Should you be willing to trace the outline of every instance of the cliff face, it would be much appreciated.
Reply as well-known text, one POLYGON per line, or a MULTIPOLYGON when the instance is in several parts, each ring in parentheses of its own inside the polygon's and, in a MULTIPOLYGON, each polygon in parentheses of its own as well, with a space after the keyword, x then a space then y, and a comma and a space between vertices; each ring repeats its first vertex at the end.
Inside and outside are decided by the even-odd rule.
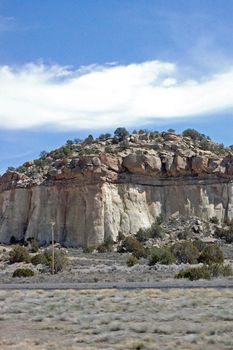
POLYGON ((69 246, 95 246, 102 242, 106 237, 110 236, 115 240, 119 232, 126 234, 135 234, 140 227, 149 227, 161 212, 167 217, 180 215, 187 216, 193 215, 206 219, 216 216, 222 221, 226 218, 233 219, 233 157, 230 153, 218 156, 212 152, 199 149, 190 141, 173 134, 166 134, 160 142, 152 140, 133 141, 129 139, 129 147, 125 150, 120 149, 112 154, 104 152, 107 143, 94 143, 99 150, 99 155, 77 155, 75 146, 71 147, 73 152, 69 158, 65 159, 54 160, 51 154, 47 156, 47 161, 39 167, 32 162, 25 163, 23 172, 8 172, 0 178, 0 242, 8 243, 13 235, 17 239, 34 237, 42 241, 50 241, 51 228, 50 222, 55 220, 55 240, 69 246))

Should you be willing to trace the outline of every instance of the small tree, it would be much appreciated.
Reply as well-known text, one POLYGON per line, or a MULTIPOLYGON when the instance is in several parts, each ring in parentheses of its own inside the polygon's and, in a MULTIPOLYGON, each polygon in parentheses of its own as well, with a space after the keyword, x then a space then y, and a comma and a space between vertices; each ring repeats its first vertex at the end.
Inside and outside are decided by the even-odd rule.
POLYGON ((44 150, 40 152, 39 158, 45 158, 48 154, 48 152, 44 150))
POLYGON ((94 139, 93 135, 89 134, 88 136, 84 141, 85 143, 90 144, 94 141, 94 139))
POLYGON ((74 141, 75 144, 80 144, 84 141, 83 140, 79 138, 75 138, 74 141))
MULTIPOLYGON (((66 255, 61 251, 55 251, 54 258, 54 270, 55 274, 56 274, 61 271, 63 271, 66 267, 68 263, 68 259, 66 255)), ((52 258, 53 255, 52 250, 48 249, 44 251, 44 255, 46 260, 46 265, 49 266, 49 267, 52 272, 53 267, 53 263, 52 258)))
POLYGON ((125 139, 129 134, 127 130, 123 127, 121 127, 117 128, 114 132, 114 135, 119 138, 120 141, 126 140, 125 139))
POLYGON ((182 134, 184 137, 188 137, 194 140, 200 140, 204 139, 203 134, 199 133, 197 130, 193 129, 188 129, 184 130, 182 134))
POLYGON ((113 252, 111 251, 113 251, 114 243, 113 239, 109 236, 105 238, 103 243, 98 246, 97 249, 99 253, 113 252))
POLYGON ((68 139, 66 142, 66 146, 69 146, 73 145, 74 142, 72 140, 68 139))
POLYGON ((111 134, 109 133, 104 133, 106 134, 102 134, 99 136, 99 140, 103 140, 103 141, 111 137, 111 134))
POLYGON ((17 171, 16 170, 16 168, 12 166, 10 166, 7 168, 7 172, 17 171))

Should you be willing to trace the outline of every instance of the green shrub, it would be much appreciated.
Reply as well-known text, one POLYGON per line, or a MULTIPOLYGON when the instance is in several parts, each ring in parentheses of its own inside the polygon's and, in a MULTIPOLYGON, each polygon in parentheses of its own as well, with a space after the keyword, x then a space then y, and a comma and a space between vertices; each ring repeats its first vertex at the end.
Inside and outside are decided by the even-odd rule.
POLYGON ((141 242, 145 242, 146 241, 150 238, 163 238, 164 236, 164 232, 159 223, 162 219, 162 218, 163 217, 159 216, 154 223, 152 223, 151 227, 147 228, 140 228, 136 235, 137 240, 141 242))
POLYGON ((230 265, 216 264, 212 264, 208 266, 209 271, 210 271, 212 276, 215 277, 222 277, 220 276, 226 277, 231 276, 233 275, 233 271, 230 265))
POLYGON ((147 251, 143 245, 135 238, 131 236, 127 236, 122 242, 122 244, 118 249, 118 251, 123 253, 125 252, 129 252, 131 253, 138 258, 145 257, 147 257, 147 251))
POLYGON ((208 266, 206 265, 199 267, 183 269, 176 274, 174 278, 188 278, 189 280, 208 279, 215 277, 222 277, 220 276, 226 277, 231 276, 233 275, 233 271, 230 265, 225 266, 221 264, 213 264, 208 266))
POLYGON ((10 238, 10 244, 13 245, 18 243, 18 241, 13 234, 10 238))
POLYGON ((105 153, 110 153, 108 154, 114 153, 114 149, 110 146, 106 146, 105 149, 105 153))
POLYGON ((164 222, 165 218, 164 214, 162 212, 156 219, 157 224, 160 225, 164 222))
POLYGON ((202 240, 197 239, 193 241, 193 245, 197 248, 200 253, 206 248, 207 244, 207 243, 202 241, 202 240))
POLYGON ((151 238, 163 238, 164 236, 164 232, 160 225, 157 221, 157 220, 151 225, 150 232, 151 238))
POLYGON ((88 253, 86 254, 94 253, 92 252, 96 249, 94 248, 96 247, 91 246, 83 248, 83 253, 88 253))
POLYGON ((114 132, 115 137, 116 137, 121 141, 125 140, 126 138, 129 134, 129 132, 123 127, 118 127, 114 132))
POLYGON ((89 136, 84 140, 84 143, 89 144, 93 143, 94 139, 93 135, 89 134, 91 135, 87 135, 89 136))
POLYGON ((136 234, 135 236, 138 241, 141 242, 146 242, 150 237, 151 239, 151 231, 150 229, 140 228, 136 234))
POLYGON ((217 217, 215 216, 211 218, 210 217, 210 222, 214 224, 219 224, 219 221, 217 217))
POLYGON ((109 248, 103 243, 101 244, 97 247, 98 254, 99 253, 105 253, 110 252, 109 248))
POLYGON ((226 231, 223 238, 224 238, 225 242, 228 243, 233 243, 233 230, 231 229, 230 229, 226 230, 226 231))
POLYGON ((168 247, 163 247, 159 248, 153 248, 151 251, 151 253, 149 259, 149 265, 151 266, 156 264, 157 263, 163 264, 166 265, 172 264, 176 262, 176 259, 174 255, 168 247))
MULTIPOLYGON (((54 258, 54 272, 57 273, 64 270, 66 267, 68 263, 68 259, 66 255, 61 251, 55 251, 54 258)), ((45 256, 46 260, 46 265, 49 266, 50 270, 52 270, 52 252, 50 249, 46 249, 43 254, 45 256)))
POLYGON ((16 170, 21 173, 25 173, 27 170, 27 168, 23 166, 21 166, 16 169, 16 170))
POLYGON ((233 227, 231 224, 230 227, 226 228, 227 229, 217 227, 215 231, 215 237, 219 238, 223 240, 225 240, 226 243, 233 243, 233 227))
POLYGON ((46 158, 48 156, 48 152, 44 150, 40 152, 39 158, 46 158))
POLYGON ((112 252, 113 250, 114 243, 113 239, 109 236, 110 237, 106 237, 103 243, 97 247, 97 251, 100 253, 112 252))
POLYGON ((70 146, 73 145, 73 140, 68 139, 66 142, 66 146, 70 146))
POLYGON ((225 240, 225 237, 227 233, 227 229, 225 229, 221 227, 217 227, 214 234, 216 238, 219 238, 225 240))
POLYGON ((33 253, 34 253, 38 252, 39 248, 39 243, 36 239, 32 238, 29 238, 27 241, 29 242, 31 247, 30 251, 33 253))
POLYGON ((119 141, 118 137, 114 136, 112 139, 112 144, 116 144, 115 145, 119 143, 119 141))
POLYGON ((18 245, 17 245, 10 251, 9 256, 9 260, 10 264, 21 262, 24 262, 29 263, 30 261, 30 256, 26 248, 22 246, 18 245))
POLYGON ((132 255, 130 255, 127 260, 127 266, 130 267, 131 267, 138 263, 138 258, 136 256, 132 255))
POLYGON ((202 267, 198 267, 183 269, 176 274, 175 277, 175 278, 179 279, 182 278, 186 278, 192 281, 194 280, 203 279, 210 279, 211 277, 211 273, 208 268, 209 267, 203 266, 202 267))
POLYGON ((197 263, 197 261, 199 256, 199 252, 195 245, 190 241, 182 241, 184 242, 179 242, 174 244, 171 249, 172 249, 172 253, 174 254, 176 258, 178 263, 188 263, 192 264, 197 263))
POLYGON ((120 231, 118 233, 117 241, 120 242, 124 240, 125 239, 125 235, 120 231))
POLYGON ((206 150, 211 151, 212 147, 211 145, 212 145, 210 141, 206 139, 202 139, 199 144, 199 148, 203 149, 201 150, 206 150))
POLYGON ((129 142, 125 140, 121 142, 120 142, 119 146, 119 150, 122 151, 129 149, 129 142))
POLYGON ((109 133, 104 133, 106 134, 102 134, 99 136, 99 140, 103 140, 104 141, 108 139, 109 138, 111 138, 111 134, 109 133))
POLYGON ((224 255, 222 251, 218 245, 216 244, 208 244, 201 253, 198 259, 199 262, 207 264, 214 264, 212 263, 220 264, 224 262, 224 255))
POLYGON ((48 261, 45 255, 43 254, 38 254, 34 256, 31 259, 31 263, 34 265, 40 265, 38 264, 47 265, 48 263, 48 261))
POLYGON ((16 269, 13 273, 13 277, 30 277, 34 276, 34 272, 30 269, 26 268, 18 268, 20 269, 16 269))
POLYGON ((188 137, 192 139, 193 140, 200 140, 198 141, 205 140, 210 140, 208 139, 210 138, 205 135, 198 132, 197 130, 193 129, 187 129, 185 130, 184 130, 182 134, 184 137, 188 137))

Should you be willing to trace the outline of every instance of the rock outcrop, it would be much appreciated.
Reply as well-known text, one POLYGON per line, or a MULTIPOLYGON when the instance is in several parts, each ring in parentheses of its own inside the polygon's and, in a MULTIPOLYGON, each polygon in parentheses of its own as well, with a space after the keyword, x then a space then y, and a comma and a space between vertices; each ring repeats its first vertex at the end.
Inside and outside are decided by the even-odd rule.
POLYGON ((55 240, 68 246, 96 246, 109 236, 116 240, 119 232, 126 234, 135 234, 139 228, 150 226, 157 216, 162 213, 167 217, 180 215, 185 216, 196 216, 207 220, 215 216, 221 221, 225 219, 233 220, 233 154, 228 150, 223 150, 220 155, 214 150, 203 150, 198 142, 172 133, 167 133, 153 137, 148 133, 144 138, 140 135, 133 135, 123 143, 114 144, 111 139, 104 141, 95 141, 91 144, 67 146, 66 154, 61 156, 61 149, 51 152, 41 160, 27 162, 16 171, 9 171, 0 178, 0 242, 8 243, 13 235, 17 239, 34 237, 43 242, 50 242, 51 221, 55 221, 55 240))

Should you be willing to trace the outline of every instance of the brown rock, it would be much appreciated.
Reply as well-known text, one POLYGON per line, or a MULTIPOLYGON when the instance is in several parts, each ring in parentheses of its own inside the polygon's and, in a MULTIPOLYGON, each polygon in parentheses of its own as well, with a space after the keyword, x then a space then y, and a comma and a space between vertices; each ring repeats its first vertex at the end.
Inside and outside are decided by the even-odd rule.
POLYGON ((199 174, 206 173, 208 170, 208 158, 204 156, 196 156, 192 158, 192 169, 195 173, 199 174))
POLYGON ((182 136, 177 134, 168 132, 169 133, 164 133, 163 136, 166 141, 180 141, 182 138, 182 136))
POLYGON ((121 164, 119 163, 121 163, 118 157, 117 156, 107 155, 104 154, 100 156, 100 160, 102 164, 106 165, 108 169, 115 171, 119 171, 121 164))
POLYGON ((144 157, 143 155, 139 155, 132 153, 134 154, 129 154, 129 155, 123 158, 123 166, 131 173, 144 174, 145 172, 144 157))
POLYGON ((175 155, 173 163, 171 167, 171 169, 172 175, 176 175, 185 174, 188 170, 187 158, 183 156, 179 155, 175 155))

